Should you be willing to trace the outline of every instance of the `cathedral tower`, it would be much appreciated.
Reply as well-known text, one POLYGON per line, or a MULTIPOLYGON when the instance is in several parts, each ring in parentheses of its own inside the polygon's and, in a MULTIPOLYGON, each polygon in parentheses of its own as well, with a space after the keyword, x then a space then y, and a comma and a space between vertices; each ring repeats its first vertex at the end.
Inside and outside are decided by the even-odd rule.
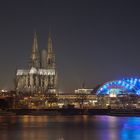
POLYGON ((32 67, 39 68, 40 66, 40 55, 38 47, 37 35, 35 31, 35 33, 34 36, 32 49, 30 63, 30 67, 32 67))
POLYGON ((47 68, 52 69, 56 68, 55 67, 55 55, 53 51, 53 50, 52 46, 53 48, 51 36, 49 32, 48 42, 47 55, 47 68))
POLYGON ((49 32, 48 42, 47 51, 47 61, 46 59, 47 64, 46 65, 49 73, 48 74, 48 91, 46 92, 55 93, 56 93, 57 85, 57 75, 56 68, 55 59, 55 55, 53 51, 53 45, 51 35, 49 32))

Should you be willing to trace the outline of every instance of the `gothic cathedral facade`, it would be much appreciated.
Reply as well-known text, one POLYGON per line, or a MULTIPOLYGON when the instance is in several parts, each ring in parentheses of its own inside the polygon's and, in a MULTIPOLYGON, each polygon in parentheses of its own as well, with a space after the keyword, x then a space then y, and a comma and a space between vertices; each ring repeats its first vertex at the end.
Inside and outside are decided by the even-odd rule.
POLYGON ((56 93, 57 91, 57 76, 55 59, 55 55, 53 51, 53 45, 51 37, 51 36, 49 33, 48 44, 47 49, 44 49, 41 54, 38 47, 38 42, 36 33, 35 33, 33 41, 32 51, 31 54, 30 61, 28 69, 18 69, 16 72, 15 88, 17 93, 29 93, 33 95, 35 93, 40 93, 44 94, 51 93, 56 93))

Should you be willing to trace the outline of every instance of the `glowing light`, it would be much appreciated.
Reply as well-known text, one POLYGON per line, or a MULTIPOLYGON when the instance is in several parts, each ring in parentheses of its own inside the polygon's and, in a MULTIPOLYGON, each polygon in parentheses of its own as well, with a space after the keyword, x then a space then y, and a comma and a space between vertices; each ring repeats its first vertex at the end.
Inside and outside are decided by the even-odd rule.
POLYGON ((122 81, 120 80, 119 79, 118 84, 121 84, 122 81))
POLYGON ((109 97, 115 97, 118 96, 114 93, 111 93, 110 92, 109 97))
POLYGON ((33 67, 32 67, 30 71, 30 74, 34 74, 37 73, 37 69, 33 67))
POLYGON ((115 88, 116 90, 115 94, 116 93, 117 94, 124 93, 122 94, 129 93, 138 94, 139 96, 140 92, 140 79, 136 78, 126 78, 124 79, 112 81, 106 83, 102 86, 101 86, 97 92, 97 94, 110 94, 110 91, 115 88), (119 92, 117 92, 117 90, 118 88, 119 92))

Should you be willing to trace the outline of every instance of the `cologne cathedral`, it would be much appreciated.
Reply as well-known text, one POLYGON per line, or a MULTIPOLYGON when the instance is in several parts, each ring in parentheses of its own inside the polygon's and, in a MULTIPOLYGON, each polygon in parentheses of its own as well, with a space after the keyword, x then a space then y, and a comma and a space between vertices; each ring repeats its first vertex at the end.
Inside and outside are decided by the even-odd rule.
POLYGON ((57 89, 57 75, 55 61, 55 55, 53 51, 51 35, 49 34, 48 40, 48 44, 46 49, 45 49, 40 53, 38 46, 38 42, 36 33, 35 33, 33 41, 33 44, 31 52, 30 60, 28 69, 18 69, 16 72, 16 77, 15 84, 16 92, 18 93, 22 92, 23 93, 32 93, 30 94, 39 93, 45 94, 50 93, 56 93, 57 89))

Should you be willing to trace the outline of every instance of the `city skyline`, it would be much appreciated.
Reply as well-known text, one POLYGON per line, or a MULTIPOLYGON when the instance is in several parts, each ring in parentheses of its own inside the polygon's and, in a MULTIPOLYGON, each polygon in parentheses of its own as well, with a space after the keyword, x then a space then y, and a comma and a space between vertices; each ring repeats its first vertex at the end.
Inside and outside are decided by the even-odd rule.
POLYGON ((115 2, 109 1, 104 2, 103 0, 99 1, 78 1, 74 2, 70 1, 65 2, 63 1, 44 1, 40 2, 36 0, 34 1, 25 1, 20 2, 16 0, 11 2, 7 0, 0 3, 0 16, 1 20, 0 27, 0 61, 1 65, 0 74, 1 81, 0 82, 0 88, 14 88, 14 82, 15 72, 17 68, 21 68, 28 67, 28 61, 30 56, 33 38, 34 30, 36 30, 38 35, 39 48, 42 49, 47 47, 47 39, 50 26, 52 34, 53 44, 54 51, 56 55, 56 63, 58 71, 59 85, 60 90, 65 91, 72 91, 81 86, 84 81, 87 87, 91 88, 97 85, 114 79, 118 79, 122 77, 131 76, 139 77, 140 75, 139 55, 140 47, 139 35, 140 31, 140 11, 139 7, 140 3, 137 1, 119 1, 115 2))

